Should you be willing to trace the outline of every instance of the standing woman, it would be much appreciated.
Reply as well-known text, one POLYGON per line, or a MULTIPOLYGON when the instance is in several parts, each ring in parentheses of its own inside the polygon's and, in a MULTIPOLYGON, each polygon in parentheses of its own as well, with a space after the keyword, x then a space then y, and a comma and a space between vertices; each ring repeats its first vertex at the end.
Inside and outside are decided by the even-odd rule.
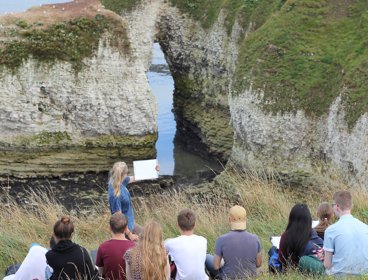
POLYGON ((301 257, 304 256, 312 255, 314 250, 317 250, 323 247, 323 240, 318 236, 316 231, 312 227, 312 220, 310 212, 306 204, 296 204, 292 209, 289 215, 289 221, 286 230, 281 237, 280 244, 278 261, 282 266, 283 271, 286 271, 288 267, 296 268, 301 257))
MULTIPOLYGON (((131 241, 137 241, 138 237, 141 227, 135 223, 135 218, 130 195, 126 185, 135 181, 134 176, 128 176, 128 168, 125 162, 116 162, 113 166, 109 173, 108 190, 108 199, 110 207, 111 214, 117 213, 122 213, 127 217, 128 221, 128 229, 126 234, 131 241)), ((160 167, 161 166, 157 165, 155 170, 159 171, 160 167)))
POLYGON ((130 249, 125 253, 126 269, 126 274, 127 280, 159 280, 170 279, 170 267, 167 252, 164 246, 162 235, 162 230, 159 224, 154 221, 149 221, 144 227, 139 240, 138 245, 130 249))
POLYGON ((49 266, 54 270, 50 280, 56 280, 81 279, 90 280, 98 279, 98 272, 95 268, 86 249, 72 242, 71 240, 74 233, 74 226, 68 215, 63 217, 55 223, 53 236, 56 243, 51 250, 46 253, 46 259, 49 266))

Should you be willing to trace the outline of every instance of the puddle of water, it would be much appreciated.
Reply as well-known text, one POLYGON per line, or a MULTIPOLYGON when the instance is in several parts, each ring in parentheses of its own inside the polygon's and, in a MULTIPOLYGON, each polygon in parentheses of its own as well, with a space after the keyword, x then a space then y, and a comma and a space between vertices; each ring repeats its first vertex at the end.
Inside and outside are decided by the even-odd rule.
POLYGON ((53 4, 71 2, 73 1, 63 0, 7 0, 1 0, 0 9, 0 14, 3 14, 15 12, 21 12, 26 10, 34 6, 39 6, 45 4, 53 4))

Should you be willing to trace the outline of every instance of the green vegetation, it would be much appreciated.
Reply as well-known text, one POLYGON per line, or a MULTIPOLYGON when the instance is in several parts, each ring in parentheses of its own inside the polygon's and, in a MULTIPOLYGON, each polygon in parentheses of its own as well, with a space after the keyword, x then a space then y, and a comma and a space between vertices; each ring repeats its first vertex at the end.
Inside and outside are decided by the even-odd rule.
MULTIPOLYGON (((258 279, 316 279, 312 276, 304 276, 295 271, 285 275, 270 276, 268 272, 267 252, 271 246, 269 236, 279 235, 285 230, 290 209, 297 202, 304 202, 308 204, 313 216, 319 203, 323 201, 331 201, 333 192, 337 189, 344 189, 349 188, 338 182, 334 182, 334 188, 322 187, 318 190, 296 193, 287 188, 280 186, 275 180, 263 178, 252 172, 245 173, 235 170, 228 169, 214 180, 207 195, 201 191, 187 187, 185 191, 163 195, 155 195, 133 199, 133 205, 138 223, 142 225, 151 218, 158 221, 163 228, 164 238, 175 237, 180 234, 177 227, 176 215, 182 208, 189 207, 197 213, 196 233, 206 237, 208 241, 208 253, 213 253, 215 242, 218 236, 229 230, 227 217, 230 206, 240 204, 246 208, 248 217, 247 230, 258 235, 262 244, 263 264, 258 271, 258 279)), ((0 218, 0 270, 4 272, 6 266, 23 260, 31 244, 35 242, 47 247, 51 235, 53 223, 64 214, 70 214, 74 222, 75 230, 73 241, 85 247, 89 250, 98 248, 99 244, 109 239, 111 235, 108 228, 108 222, 110 215, 106 198, 96 198, 88 213, 75 211, 69 212, 58 202, 53 193, 47 190, 33 190, 27 197, 29 203, 22 208, 14 200, 2 192, 0 210, 2 214, 0 218)), ((354 208, 353 215, 368 223, 368 193, 355 187, 352 191, 354 198, 354 208)), ((324 276, 319 279, 331 279, 324 276)))
POLYGON ((21 137, 17 140, 19 141, 21 145, 40 145, 55 144, 59 144, 69 142, 71 141, 71 139, 67 132, 52 132, 44 131, 29 138, 21 137))
POLYGON ((100 136, 96 138, 92 139, 89 139, 85 140, 85 145, 88 147, 116 147, 123 146, 140 147, 138 146, 146 147, 150 147, 148 146, 154 147, 158 137, 158 133, 150 135, 138 138, 133 136, 118 136, 114 135, 104 136, 100 136))
POLYGON ((264 95, 264 110, 271 112, 294 112, 299 109, 303 109, 307 114, 318 117, 327 112, 331 104, 345 87, 343 94, 343 101, 347 109, 346 120, 351 128, 360 116, 368 111, 368 78, 367 74, 368 62, 368 41, 365 35, 368 30, 368 6, 366 1, 357 0, 343 1, 307 0, 309 1, 286 1, 280 8, 280 12, 276 12, 265 24, 250 36, 244 40, 236 73, 237 82, 233 91, 239 92, 253 84, 253 89, 260 90, 264 95))
POLYGON ((104 8, 109 9, 120 15, 122 11, 122 10, 127 9, 125 10, 130 10, 136 6, 137 4, 141 2, 141 0, 123 0, 125 1, 117 0, 101 0, 101 3, 106 7, 104 8))
POLYGON ((229 33, 230 33, 236 18, 239 19, 242 26, 247 29, 250 22, 254 24, 253 28, 257 28, 262 25, 269 15, 275 8, 275 0, 214 0, 210 1, 202 0, 171 0, 172 4, 180 9, 181 12, 188 14, 194 19, 201 22, 202 26, 206 28, 210 27, 218 18, 220 12, 223 8, 226 16, 225 19, 225 24, 229 33))
POLYGON ((201 22, 204 28, 210 27, 217 20, 221 10, 225 11, 225 23, 229 33, 237 17, 244 30, 251 28, 254 32, 242 42, 233 91, 239 93, 252 84, 255 91, 259 91, 264 98, 263 107, 266 112, 294 112, 301 109, 311 116, 318 117, 327 112, 331 104, 342 91, 347 114, 345 118, 351 128, 360 116, 368 111, 368 40, 366 35, 368 30, 368 3, 364 0, 245 0, 215 0, 211 1, 201 0, 171 0, 172 4, 176 6, 184 13, 201 22))
POLYGON ((33 28, 32 30, 29 25, 23 21, 17 21, 16 24, 22 28, 28 28, 27 30, 17 32, 17 36, 12 41, 4 42, 4 47, 0 49, 0 65, 4 65, 13 70, 20 66, 30 55, 36 59, 43 62, 54 62, 56 59, 64 61, 70 62, 76 72, 82 69, 83 63, 83 58, 91 56, 98 46, 98 42, 104 32, 106 31, 111 33, 111 44, 116 47, 121 51, 129 51, 129 44, 125 30, 121 23, 109 18, 97 14, 95 18, 86 18, 84 17, 70 20, 65 22, 57 23, 51 25, 45 29, 33 28))

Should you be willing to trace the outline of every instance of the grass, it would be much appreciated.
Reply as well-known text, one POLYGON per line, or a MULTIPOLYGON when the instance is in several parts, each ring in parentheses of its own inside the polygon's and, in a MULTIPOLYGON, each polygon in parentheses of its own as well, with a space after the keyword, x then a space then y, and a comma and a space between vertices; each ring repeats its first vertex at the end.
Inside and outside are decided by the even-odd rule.
POLYGON ((108 31, 111 35, 110 44, 122 52, 129 52, 129 43, 125 29, 120 22, 114 19, 103 16, 98 14, 93 18, 82 17, 63 22, 56 23, 52 24, 46 28, 33 27, 24 21, 18 21, 16 25, 22 29, 13 31, 11 40, 6 41, 0 49, 0 66, 5 66, 14 71, 27 59, 31 56, 41 62, 53 62, 56 60, 66 61, 71 63, 74 70, 77 72, 81 70, 83 66, 83 58, 91 56, 98 47, 98 43, 104 33, 108 31))
MULTIPOLYGON (((279 186, 276 179, 271 178, 267 179, 259 174, 231 169, 227 170, 217 177, 211 186, 213 190, 210 195, 204 195, 199 192, 195 195, 190 192, 176 192, 165 195, 158 195, 142 198, 135 198, 133 202, 136 215, 137 222, 143 225, 148 219, 155 219, 163 228, 164 238, 174 237, 180 235, 176 223, 176 213, 186 207, 193 209, 197 215, 197 225, 194 233, 207 237, 208 243, 208 252, 213 254, 216 238, 229 230, 227 219, 228 210, 231 205, 240 204, 246 208, 248 217, 247 229, 251 232, 257 234, 261 242, 263 250, 263 265, 258 271, 259 275, 258 279, 275 279, 268 274, 267 267, 267 252, 271 246, 269 237, 273 235, 280 235, 285 229, 289 212, 295 202, 307 202, 313 216, 319 203, 323 201, 331 201, 333 192, 337 189, 349 188, 337 181, 331 189, 321 185, 321 190, 304 195, 279 186)), ((19 206, 13 199, 5 195, 3 199, 4 203, 0 204, 0 210, 2 214, 0 218, 0 270, 4 272, 6 266, 23 260, 31 243, 37 242, 46 247, 52 232, 52 226, 57 219, 64 214, 70 214, 74 223, 76 232, 72 240, 90 250, 98 248, 99 244, 109 239, 110 235, 107 224, 110 216, 106 200, 96 201, 91 207, 93 214, 82 214, 75 211, 68 213, 65 208, 58 203, 54 194, 47 190, 38 190, 29 194, 26 210, 19 206)), ((355 207, 352 214, 368 224, 368 192, 356 188, 351 190, 355 199, 355 207)), ((310 279, 312 276, 304 276, 294 271, 286 275, 277 275, 276 279, 310 279)), ((320 279, 329 279, 326 275, 320 279)))
POLYGON ((137 4, 141 2, 141 0, 123 0, 125 1, 117 0, 101 0, 101 3, 106 7, 104 8, 109 9, 120 15, 123 10, 130 10, 134 8, 137 4))
POLYGON ((193 19, 200 22, 204 28, 209 28, 216 22, 222 10, 225 15, 225 25, 229 35, 236 18, 245 31, 249 29, 251 23, 251 35, 240 42, 241 48, 233 85, 233 94, 238 94, 251 86, 263 99, 262 106, 265 112, 277 113, 294 112, 301 110, 305 111, 309 116, 317 118, 327 113, 331 105, 336 99, 338 95, 342 94, 343 104, 346 109, 345 119, 350 129, 362 115, 368 112, 368 78, 367 74, 368 62, 368 43, 366 35, 368 28, 368 2, 363 0, 237 0, 171 0, 171 3, 193 19))

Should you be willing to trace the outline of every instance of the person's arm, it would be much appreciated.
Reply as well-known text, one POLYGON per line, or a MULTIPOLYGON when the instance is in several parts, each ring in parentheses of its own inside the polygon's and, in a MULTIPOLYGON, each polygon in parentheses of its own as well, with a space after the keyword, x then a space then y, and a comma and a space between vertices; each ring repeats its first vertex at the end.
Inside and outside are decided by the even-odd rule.
POLYGON ((129 239, 134 242, 139 240, 139 236, 135 234, 133 234, 128 228, 126 232, 126 233, 129 239))
POLYGON ((332 259, 333 253, 331 252, 325 251, 324 264, 324 268, 325 266, 326 270, 330 270, 332 266, 332 259))
POLYGON ((104 267, 98 267, 98 271, 101 277, 103 276, 104 272, 104 267))
POLYGON ((221 257, 215 254, 214 256, 214 260, 213 267, 215 270, 219 270, 221 266, 221 257))
POLYGON ((125 261, 126 265, 126 279, 128 280, 132 280, 131 274, 130 271, 130 266, 127 260, 125 261))
POLYGON ((262 256, 261 252, 258 252, 258 253, 256 257, 256 267, 259 268, 262 264, 262 256))
POLYGON ((165 272, 166 280, 170 280, 170 266, 168 256, 167 257, 167 263, 165 268, 165 272))

